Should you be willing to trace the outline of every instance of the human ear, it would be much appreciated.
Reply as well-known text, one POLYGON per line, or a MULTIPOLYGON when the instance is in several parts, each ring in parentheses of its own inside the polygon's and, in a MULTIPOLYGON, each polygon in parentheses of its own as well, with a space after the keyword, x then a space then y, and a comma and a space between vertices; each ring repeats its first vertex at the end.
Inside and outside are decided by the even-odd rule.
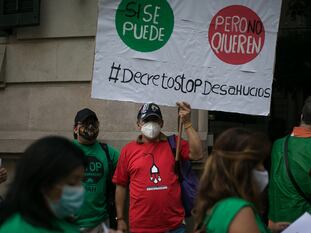
POLYGON ((162 129, 164 125, 164 124, 163 120, 161 120, 160 125, 162 129))
POLYGON ((142 125, 140 121, 138 121, 137 120, 136 125, 139 130, 141 130, 142 125))

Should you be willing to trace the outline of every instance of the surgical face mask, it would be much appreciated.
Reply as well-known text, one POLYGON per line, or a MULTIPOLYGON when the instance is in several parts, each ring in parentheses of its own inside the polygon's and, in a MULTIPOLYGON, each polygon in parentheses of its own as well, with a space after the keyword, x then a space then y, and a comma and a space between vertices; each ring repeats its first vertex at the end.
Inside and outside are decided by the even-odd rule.
POLYGON ((267 170, 261 171, 255 169, 252 171, 253 175, 253 176, 259 188, 260 192, 261 192, 265 189, 269 182, 269 177, 268 172, 267 170))
POLYGON ((154 122, 149 122, 145 123, 141 128, 141 131, 143 135, 150 139, 153 139, 157 137, 160 133, 161 127, 158 123, 154 122))
POLYGON ((86 125, 82 124, 79 128, 79 132, 78 132, 80 136, 89 141, 92 141, 96 139, 98 135, 99 131, 99 127, 98 124, 88 124, 86 125))
POLYGON ((84 195, 85 191, 83 186, 72 186, 66 185, 63 187, 62 194, 60 200, 56 201, 52 201, 50 200, 48 201, 50 206, 50 208, 56 217, 61 219, 72 215, 76 214, 82 205, 84 200, 84 195))

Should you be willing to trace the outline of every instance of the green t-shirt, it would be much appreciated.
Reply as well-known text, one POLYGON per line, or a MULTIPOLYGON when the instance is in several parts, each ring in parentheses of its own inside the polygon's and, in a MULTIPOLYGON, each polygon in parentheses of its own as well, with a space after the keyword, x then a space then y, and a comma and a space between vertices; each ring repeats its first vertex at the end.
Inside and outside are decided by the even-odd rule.
MULTIPOLYGON (((91 145, 84 145, 80 144, 77 140, 74 140, 74 144, 78 146, 81 150, 82 149, 86 156, 88 161, 88 167, 86 168, 83 183, 85 190, 85 200, 81 208, 76 216, 76 222, 80 227, 87 228, 92 228, 98 225, 107 219, 108 215, 106 201, 106 181, 111 168, 108 168, 108 163, 107 158, 100 144, 97 142, 91 145)), ((113 164, 113 170, 115 169, 119 156, 119 151, 112 147, 113 146, 108 145, 109 154, 113 164)))
MULTIPOLYGON (((250 207, 254 210, 254 206, 250 203, 242 199, 238 198, 228 198, 218 202, 213 208, 211 214, 206 216, 204 222, 206 231, 204 232, 223 233, 227 233, 229 230, 230 225, 234 218, 242 208, 246 207, 250 207)), ((269 231, 261 220, 260 216, 254 211, 254 213, 256 218, 256 222, 261 233, 270 233, 270 231, 269 231)))
POLYGON ((0 226, 0 233, 79 233, 78 227, 69 223, 64 220, 57 220, 54 224, 60 228, 60 230, 50 230, 45 228, 34 226, 26 221, 20 214, 15 214, 12 216, 0 226))
MULTIPOLYGON (((269 219, 275 222, 284 221, 293 222, 305 212, 311 213, 311 205, 304 199, 300 195, 296 190, 290 180, 287 173, 283 155, 285 138, 281 138, 275 142, 272 149, 270 178, 269 187, 269 219)), ((307 196, 311 196, 311 179, 309 174, 311 166, 311 138, 305 138, 290 136, 288 144, 288 157, 290 168, 295 179, 299 186, 307 196)))

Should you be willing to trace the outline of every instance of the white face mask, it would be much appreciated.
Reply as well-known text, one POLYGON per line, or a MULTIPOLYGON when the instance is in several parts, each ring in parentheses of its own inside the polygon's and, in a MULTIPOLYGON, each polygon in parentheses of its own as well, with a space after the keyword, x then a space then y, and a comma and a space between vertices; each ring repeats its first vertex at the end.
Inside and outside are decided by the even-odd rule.
POLYGON ((141 130, 142 134, 148 138, 153 139, 157 137, 160 133, 161 127, 158 123, 154 122, 148 122, 144 124, 141 128, 141 130))
POLYGON ((260 191, 261 192, 265 189, 269 182, 269 177, 268 172, 267 170, 261 171, 255 169, 252 171, 253 175, 253 176, 255 180, 256 181, 260 191))

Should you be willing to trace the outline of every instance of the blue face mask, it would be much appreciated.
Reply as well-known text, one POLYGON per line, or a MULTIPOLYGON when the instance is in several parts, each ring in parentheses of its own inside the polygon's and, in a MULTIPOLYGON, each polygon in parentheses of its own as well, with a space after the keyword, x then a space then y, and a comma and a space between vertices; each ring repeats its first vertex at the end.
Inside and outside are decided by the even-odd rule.
POLYGON ((73 186, 65 185, 63 188, 61 198, 57 201, 50 201, 49 199, 49 204, 52 211, 55 215, 57 217, 61 219, 75 214, 79 210, 83 203, 84 199, 84 195, 85 191, 83 186, 73 186))

